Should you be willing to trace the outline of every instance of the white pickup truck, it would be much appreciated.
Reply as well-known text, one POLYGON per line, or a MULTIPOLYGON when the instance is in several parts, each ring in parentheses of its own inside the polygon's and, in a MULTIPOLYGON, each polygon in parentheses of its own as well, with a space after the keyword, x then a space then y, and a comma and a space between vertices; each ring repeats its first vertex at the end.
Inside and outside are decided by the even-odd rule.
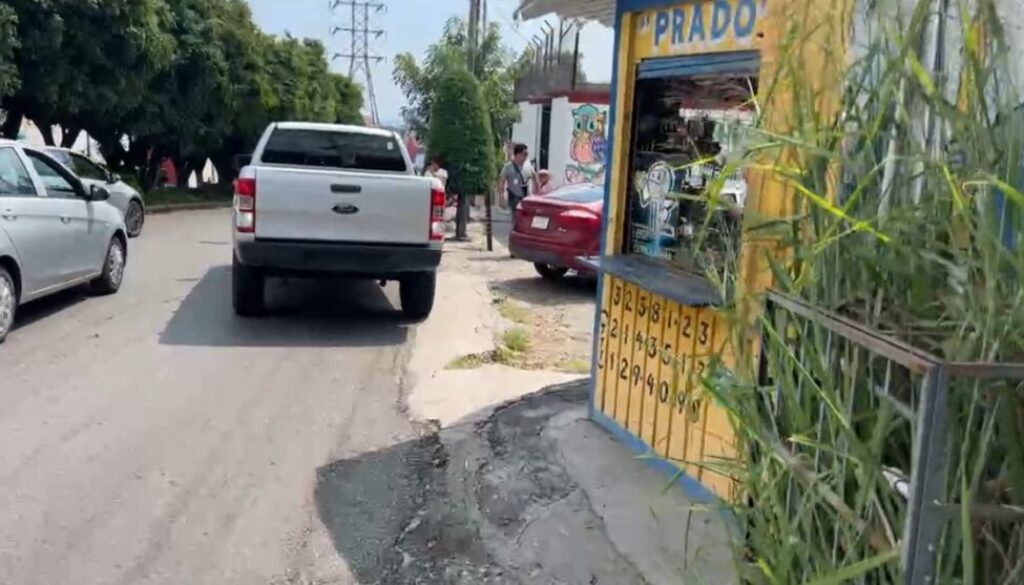
POLYGON ((440 262, 445 233, 443 188, 437 179, 416 176, 405 146, 395 133, 380 129, 341 125, 283 122, 268 126, 250 159, 240 169, 233 202, 233 307, 239 316, 256 316, 264 311, 264 284, 267 276, 315 276, 346 275, 399 282, 402 312, 411 319, 427 318, 434 302, 437 267, 440 262))

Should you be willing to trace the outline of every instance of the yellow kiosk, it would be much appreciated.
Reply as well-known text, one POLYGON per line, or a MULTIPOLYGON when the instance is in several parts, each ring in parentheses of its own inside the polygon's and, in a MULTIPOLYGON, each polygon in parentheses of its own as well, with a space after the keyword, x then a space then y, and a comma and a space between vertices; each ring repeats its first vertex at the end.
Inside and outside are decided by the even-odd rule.
MULTIPOLYGON (((596 421, 658 465, 683 472, 680 480, 690 495, 703 500, 732 498, 733 481, 713 465, 736 455, 729 417, 703 396, 700 380, 714 358, 728 365, 732 356, 722 305, 733 302, 732 292, 719 285, 714 273, 728 258, 752 258, 740 236, 742 209, 769 214, 782 199, 781 192, 769 197, 770 184, 754 190, 755 176, 725 176, 729 154, 741 148, 745 130, 758 115, 755 97, 775 51, 772 20, 782 3, 759 0, 702 0, 698 1, 618 0, 615 10, 616 43, 611 112, 611 170, 606 193, 602 256, 589 261, 601 275, 596 323, 591 412, 596 421), (713 181, 720 194, 712 206, 702 197, 713 181)), ((748 290, 767 287, 767 271, 744 266, 737 285, 748 290)))

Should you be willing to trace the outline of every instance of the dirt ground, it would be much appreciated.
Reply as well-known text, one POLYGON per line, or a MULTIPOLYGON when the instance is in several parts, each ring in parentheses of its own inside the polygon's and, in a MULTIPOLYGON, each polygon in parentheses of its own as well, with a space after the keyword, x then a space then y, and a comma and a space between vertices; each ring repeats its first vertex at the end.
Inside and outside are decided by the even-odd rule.
POLYGON ((589 374, 592 348, 596 279, 577 276, 573 272, 558 281, 545 280, 537 274, 532 264, 511 257, 499 240, 495 239, 495 252, 485 252, 482 224, 471 224, 472 241, 468 243, 449 243, 445 262, 446 270, 471 272, 486 279, 496 311, 502 318, 504 328, 497 345, 513 350, 493 356, 469 356, 452 364, 452 368, 467 368, 490 360, 524 369, 557 371, 575 374, 589 374))

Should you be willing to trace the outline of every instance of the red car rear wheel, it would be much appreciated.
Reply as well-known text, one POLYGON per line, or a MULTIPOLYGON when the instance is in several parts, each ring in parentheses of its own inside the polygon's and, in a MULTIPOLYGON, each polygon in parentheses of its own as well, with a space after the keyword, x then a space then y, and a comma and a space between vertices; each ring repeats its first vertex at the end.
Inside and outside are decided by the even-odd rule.
POLYGON ((545 279, 554 281, 562 278, 568 273, 568 268, 562 267, 557 267, 552 265, 540 263, 535 263, 534 266, 538 274, 545 279))

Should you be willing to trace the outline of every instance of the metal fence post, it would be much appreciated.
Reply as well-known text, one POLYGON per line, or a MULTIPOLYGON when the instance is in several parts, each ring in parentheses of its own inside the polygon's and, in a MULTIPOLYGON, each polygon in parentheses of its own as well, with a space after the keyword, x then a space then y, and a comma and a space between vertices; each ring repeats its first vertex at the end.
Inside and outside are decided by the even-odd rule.
POLYGON ((908 585, 933 585, 936 581, 936 548, 945 523, 938 509, 945 496, 945 486, 948 455, 945 450, 948 442, 948 408, 950 377, 947 365, 940 363, 928 371, 923 380, 916 424, 910 477, 911 481, 902 553, 905 581, 908 585))

